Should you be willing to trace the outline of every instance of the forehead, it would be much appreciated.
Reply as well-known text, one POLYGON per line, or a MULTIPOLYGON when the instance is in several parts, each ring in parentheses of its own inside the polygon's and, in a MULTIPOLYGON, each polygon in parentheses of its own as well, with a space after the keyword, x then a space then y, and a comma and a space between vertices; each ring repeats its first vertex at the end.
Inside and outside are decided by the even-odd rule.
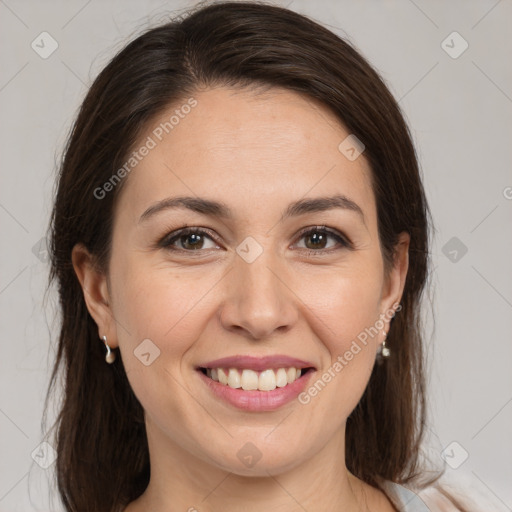
POLYGON ((376 214, 370 177, 371 170, 363 156, 351 161, 340 151, 339 146, 350 134, 331 111, 317 102, 291 91, 280 89, 272 89, 262 93, 241 89, 218 88, 199 92, 172 105, 150 122, 135 148, 150 147, 130 173, 119 201, 120 205, 128 201, 133 215, 140 215, 150 202, 181 195, 219 198, 242 216, 250 215, 257 209, 282 206, 300 198, 330 195, 336 193, 343 194, 359 204, 370 219, 376 214))

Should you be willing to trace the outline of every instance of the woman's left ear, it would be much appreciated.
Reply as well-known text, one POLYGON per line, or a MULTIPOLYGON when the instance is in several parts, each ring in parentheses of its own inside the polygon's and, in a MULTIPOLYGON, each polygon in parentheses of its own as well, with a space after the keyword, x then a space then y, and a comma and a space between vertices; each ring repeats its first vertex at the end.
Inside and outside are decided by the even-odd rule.
POLYGON ((402 232, 395 247, 395 251, 393 265, 389 273, 386 277, 381 299, 381 308, 383 313, 392 309, 397 309, 393 306, 399 304, 403 294, 409 263, 409 255, 410 235, 406 232, 402 232))

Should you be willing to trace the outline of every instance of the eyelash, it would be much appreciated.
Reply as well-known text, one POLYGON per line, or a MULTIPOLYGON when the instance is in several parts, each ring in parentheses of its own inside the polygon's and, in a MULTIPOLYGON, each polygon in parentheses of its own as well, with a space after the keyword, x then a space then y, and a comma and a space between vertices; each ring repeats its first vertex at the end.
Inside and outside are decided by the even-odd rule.
MULTIPOLYGON (((349 239, 336 231, 323 226, 314 226, 301 231, 298 236, 299 240, 308 235, 319 233, 325 234, 335 239, 342 246, 337 248, 323 249, 300 249, 309 256, 318 256, 322 254, 328 254, 340 249, 353 249, 353 246, 349 239)), ((199 228, 193 228, 187 227, 173 232, 167 235, 158 242, 158 247, 175 252, 190 253, 200 253, 208 249, 189 250, 172 247, 172 244, 184 236, 192 234, 205 235, 217 244, 215 239, 209 231, 199 228)), ((194 256, 201 256, 198 254, 194 254, 194 256)))

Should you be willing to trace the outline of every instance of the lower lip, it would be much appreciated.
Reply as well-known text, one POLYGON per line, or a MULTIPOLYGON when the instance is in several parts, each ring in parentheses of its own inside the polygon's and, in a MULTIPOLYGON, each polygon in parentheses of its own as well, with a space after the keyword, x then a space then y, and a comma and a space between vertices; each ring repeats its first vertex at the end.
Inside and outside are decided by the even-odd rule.
POLYGON ((314 371, 310 370, 292 383, 280 388, 276 388, 271 391, 262 391, 256 390, 246 391, 240 388, 234 389, 227 385, 222 384, 204 375, 200 369, 196 371, 213 394, 239 409, 256 412, 273 411, 295 399, 304 389, 314 371))

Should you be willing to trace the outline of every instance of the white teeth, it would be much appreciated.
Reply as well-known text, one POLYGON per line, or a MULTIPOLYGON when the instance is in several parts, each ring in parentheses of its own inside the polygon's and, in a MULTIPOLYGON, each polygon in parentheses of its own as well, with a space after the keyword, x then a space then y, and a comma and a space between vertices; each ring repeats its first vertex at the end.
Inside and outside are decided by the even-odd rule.
POLYGON ((235 369, 229 369, 228 379, 228 383, 229 387, 236 389, 241 387, 241 378, 239 372, 235 369))
POLYGON ((217 369, 218 379, 221 384, 227 385, 228 383, 228 378, 225 372, 222 368, 218 368, 220 369, 217 369))
POLYGON ((283 387, 287 385, 287 374, 285 369, 283 368, 279 368, 276 374, 276 386, 279 387, 283 387))
POLYGON ((267 391, 274 390, 276 387, 281 388, 292 383, 300 377, 302 373, 301 369, 291 367, 289 368, 269 369, 259 372, 249 369, 245 369, 241 370, 234 368, 225 369, 221 368, 211 368, 206 369, 206 375, 215 381, 235 389, 241 388, 246 391, 254 390, 267 391))
POLYGON ((245 390, 257 390, 259 381, 258 375, 255 371, 248 369, 244 369, 242 373, 241 380, 242 388, 245 390))
POLYGON ((292 367, 290 368, 288 368, 286 374, 287 372, 287 382, 290 383, 294 382, 294 381, 296 378, 296 372, 297 372, 296 368, 292 367))
POLYGON ((276 388, 276 377, 274 371, 271 369, 262 371, 259 376, 258 389, 264 391, 270 391, 276 388))

